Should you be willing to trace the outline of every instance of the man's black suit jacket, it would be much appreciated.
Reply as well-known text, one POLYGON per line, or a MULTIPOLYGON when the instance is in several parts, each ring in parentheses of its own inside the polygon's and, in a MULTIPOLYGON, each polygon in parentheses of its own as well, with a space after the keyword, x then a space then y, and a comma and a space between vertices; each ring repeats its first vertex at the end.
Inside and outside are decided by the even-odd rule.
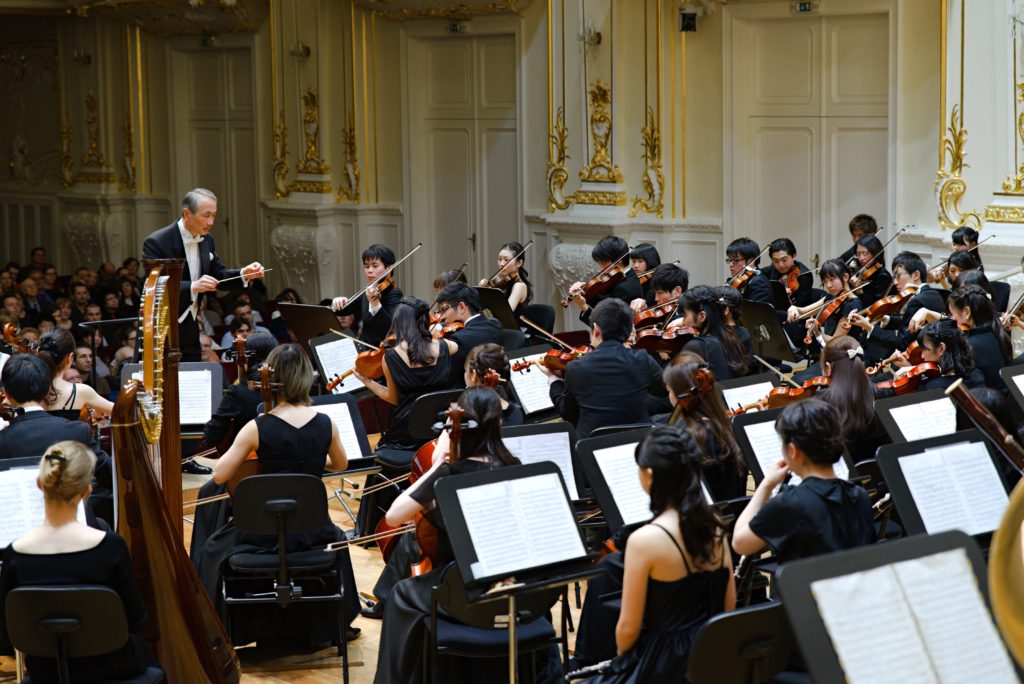
POLYGON ((764 303, 774 307, 774 298, 770 284, 764 274, 760 272, 752 276, 743 292, 743 298, 750 301, 764 303))
POLYGON ((608 340, 582 358, 567 364, 565 379, 553 382, 550 388, 550 397, 563 419, 576 425, 576 434, 579 439, 585 438, 597 427, 650 422, 650 418, 645 403, 649 388, 659 385, 662 371, 659 364, 646 352, 627 348, 623 344, 608 340))
MULTIPOLYGON (((192 274, 186 260, 183 271, 179 299, 178 317, 192 304, 191 289, 192 282, 204 275, 210 275, 218 280, 222 280, 240 275, 240 269, 227 268, 216 253, 212 235, 206 235, 199 244, 200 264, 200 273, 192 274)), ((170 225, 153 232, 145 241, 143 247, 143 259, 186 259, 185 246, 176 220, 170 225)), ((199 361, 201 353, 198 334, 198 326, 195 318, 190 315, 178 326, 183 361, 199 361)), ((206 293, 200 293, 198 301, 200 305, 206 293)))
POLYGON ((365 293, 348 303, 346 307, 339 312, 344 315, 357 315, 361 324, 359 339, 369 344, 379 346, 390 332, 394 310, 403 298, 403 293, 395 284, 380 293, 380 301, 381 307, 372 317, 369 310, 369 301, 365 293))
POLYGON ((113 492, 112 481, 113 475, 111 459, 94 439, 88 425, 81 421, 72 421, 41 411, 30 411, 16 417, 5 430, 0 430, 0 460, 29 457, 40 458, 50 446, 58 442, 69 440, 81 442, 93 451, 97 458, 92 496, 89 503, 96 515, 113 525, 113 492))
POLYGON ((458 350, 452 359, 451 382, 453 387, 465 387, 464 374, 464 365, 469 352, 475 347, 483 344, 490 343, 501 345, 503 341, 501 324, 497 319, 487 318, 482 315, 477 315, 465 324, 463 328, 450 335, 449 339, 458 345, 458 350))

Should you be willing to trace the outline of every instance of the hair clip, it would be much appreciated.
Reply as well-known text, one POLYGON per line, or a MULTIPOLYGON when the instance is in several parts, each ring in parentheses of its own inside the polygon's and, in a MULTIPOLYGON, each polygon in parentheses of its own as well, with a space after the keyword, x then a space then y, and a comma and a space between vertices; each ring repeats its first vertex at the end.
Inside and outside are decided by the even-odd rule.
POLYGON ((66 463, 67 459, 60 450, 55 450, 45 455, 45 460, 53 460, 61 462, 66 463))
POLYGON ((862 346, 856 348, 847 350, 848 357, 851 359, 855 358, 857 356, 863 357, 864 353, 862 346))

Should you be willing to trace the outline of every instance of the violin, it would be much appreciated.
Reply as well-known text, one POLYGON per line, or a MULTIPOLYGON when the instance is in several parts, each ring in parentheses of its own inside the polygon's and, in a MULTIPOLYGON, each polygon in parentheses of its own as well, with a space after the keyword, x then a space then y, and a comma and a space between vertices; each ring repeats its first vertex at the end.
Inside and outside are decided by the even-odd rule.
POLYGON ((550 371, 557 377, 563 378, 568 363, 581 357, 593 350, 588 346, 575 347, 564 350, 550 349, 539 359, 517 362, 511 366, 512 371, 529 371, 532 365, 542 366, 550 371))
POLYGON ((793 294, 800 288, 799 277, 801 273, 799 266, 794 265, 789 272, 783 275, 780 279, 784 286, 788 297, 792 298, 793 294))
POLYGON ((509 263, 514 264, 521 259, 523 255, 535 242, 531 239, 528 243, 492 276, 481 283, 484 287, 490 287, 502 289, 507 285, 516 282, 520 279, 518 268, 510 272, 504 272, 509 263))
MULTIPOLYGON (((578 291, 589 304, 593 299, 614 289, 632 270, 629 264, 623 264, 621 260, 629 256, 630 250, 617 260, 613 262, 599 273, 584 283, 582 288, 578 291)), ((568 296, 559 302, 562 307, 567 308, 577 293, 571 291, 568 296)))
POLYGON ((437 332, 432 335, 433 339, 447 339, 452 334, 459 330, 463 329, 466 325, 460 321, 455 321, 455 322, 445 325, 437 332))
POLYGON ((369 350, 358 353, 353 368, 337 375, 326 384, 326 391, 331 392, 356 371, 368 378, 375 379, 383 376, 383 359, 386 350, 393 347, 398 339, 392 332, 384 341, 380 347, 375 347, 350 336, 342 334, 343 337, 348 337, 366 346, 371 346, 369 350))
POLYGON ((729 279, 726 284, 742 293, 744 292, 751 279, 761 271, 747 264, 739 273, 729 279))
POLYGON ((753 410, 766 410, 785 407, 795 402, 810 398, 821 388, 830 386, 830 379, 826 376, 817 376, 806 381, 801 385, 796 387, 782 386, 774 388, 762 399, 733 409, 729 412, 732 417, 753 410))
POLYGON ((655 355, 663 352, 672 355, 678 353, 680 349, 694 337, 699 336, 700 331, 694 327, 680 325, 670 325, 665 328, 648 328, 635 333, 632 339, 626 345, 655 355))
MULTIPOLYGON (((650 269, 644 272, 637 275, 637 277, 641 285, 645 284, 652 278, 656 268, 654 269, 650 269)), ((674 265, 679 265, 679 260, 676 260, 670 263, 674 265)))
POLYGON ((645 327, 662 323, 666 316, 669 316, 677 310, 678 306, 677 302, 669 302, 667 303, 650 307, 636 314, 633 320, 633 325, 635 330, 645 327))
MULTIPOLYGON (((264 363, 260 370, 260 382, 249 381, 250 388, 254 388, 258 385, 260 389, 264 412, 267 413, 273 409, 275 401, 275 391, 282 388, 280 383, 271 382, 273 368, 264 363)), ((251 451, 228 481, 227 486, 228 492, 233 498, 239 482, 247 477, 260 474, 261 469, 256 451, 251 451)))
POLYGON ((870 321, 874 322, 886 316, 899 312, 903 307, 907 299, 915 295, 917 291, 916 287, 907 287, 899 293, 887 296, 878 300, 866 308, 856 312, 870 321))
POLYGON ((896 396, 903 396, 915 392, 923 381, 929 380, 941 376, 941 368, 935 363, 921 363, 890 381, 878 383, 875 388, 882 390, 892 390, 896 396))
POLYGON ((835 297, 829 302, 823 305, 820 310, 814 318, 812 324, 808 328, 804 340, 804 345, 811 345, 815 334, 835 312, 839 310, 843 303, 847 299, 853 294, 855 290, 863 287, 863 284, 854 289, 847 290, 835 297))
POLYGON ((922 353, 923 349, 917 340, 910 343, 905 351, 895 353, 875 366, 869 367, 865 372, 870 376, 874 376, 884 370, 888 370, 890 365, 896 361, 901 355, 908 360, 910 364, 915 366, 923 363, 922 353))

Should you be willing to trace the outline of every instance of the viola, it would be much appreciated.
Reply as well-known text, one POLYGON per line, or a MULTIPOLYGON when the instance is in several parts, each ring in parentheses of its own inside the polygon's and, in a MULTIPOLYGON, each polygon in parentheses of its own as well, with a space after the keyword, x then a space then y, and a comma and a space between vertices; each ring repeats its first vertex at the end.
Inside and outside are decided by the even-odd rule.
MULTIPOLYGON (((629 254, 628 250, 622 257, 611 264, 595 276, 585 282, 579 292, 589 304, 595 298, 614 289, 632 270, 630 265, 621 263, 621 260, 629 254)), ((571 292, 568 297, 560 301, 561 307, 567 308, 576 294, 571 292)))
POLYGON ((921 363, 890 381, 878 383, 875 388, 883 390, 892 390, 896 396, 903 396, 915 392, 923 381, 929 380, 941 376, 941 368, 935 363, 921 363))
POLYGON ((566 366, 572 361, 580 358, 593 350, 588 346, 582 346, 565 350, 550 349, 539 359, 518 362, 512 365, 512 371, 528 371, 532 365, 538 365, 548 369, 558 377, 564 377, 566 366))
POLYGON ((670 316, 678 307, 677 302, 667 302, 667 303, 650 307, 640 312, 634 316, 633 323, 635 330, 652 325, 657 325, 663 322, 666 316, 670 316))

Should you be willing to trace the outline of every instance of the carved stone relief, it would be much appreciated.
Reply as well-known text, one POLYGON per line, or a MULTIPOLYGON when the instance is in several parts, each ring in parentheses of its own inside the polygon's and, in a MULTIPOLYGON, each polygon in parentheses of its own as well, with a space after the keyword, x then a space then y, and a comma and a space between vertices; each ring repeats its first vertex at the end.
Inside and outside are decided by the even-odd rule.
POLYGON ((593 274, 594 264, 591 257, 592 245, 584 244, 570 244, 562 243, 557 245, 549 251, 548 263, 552 276, 556 291, 564 294, 573 283, 580 281, 584 281, 593 274))
POLYGON ((96 212, 77 211, 64 213, 61 219, 62 231, 65 237, 72 256, 72 263, 76 264, 95 265, 104 260, 103 243, 101 231, 102 225, 105 221, 105 217, 96 212))

